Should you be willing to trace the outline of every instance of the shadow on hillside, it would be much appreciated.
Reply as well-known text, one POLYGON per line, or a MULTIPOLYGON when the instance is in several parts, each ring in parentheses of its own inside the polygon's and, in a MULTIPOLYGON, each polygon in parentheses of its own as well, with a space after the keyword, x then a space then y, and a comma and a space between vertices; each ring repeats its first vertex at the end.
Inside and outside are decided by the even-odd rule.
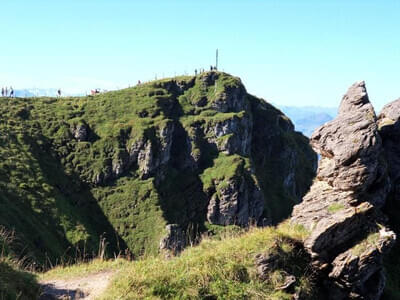
POLYGON ((58 288, 50 284, 43 286, 43 291, 39 298, 39 300, 45 300, 64 299, 68 299, 72 300, 79 299, 84 299, 86 295, 81 291, 78 289, 74 289, 58 288))
MULTIPOLYGON (((204 137, 202 130, 197 130, 196 135, 197 142, 199 147, 202 151, 200 161, 195 162, 191 156, 189 144, 190 139, 187 132, 180 121, 180 117, 184 115, 182 107, 176 99, 171 106, 160 105, 164 115, 173 120, 175 127, 169 165, 170 167, 163 171, 164 179, 157 183, 156 187, 160 200, 160 204, 164 217, 168 224, 179 224, 185 232, 191 231, 189 238, 193 238, 201 232, 205 231, 205 224, 207 212, 208 201, 208 197, 203 189, 203 184, 200 178, 200 174, 207 168, 212 166, 214 160, 218 155, 218 151, 215 145, 209 144, 204 137)), ((178 99, 179 93, 173 91, 173 98, 178 99)))
POLYGON ((262 215, 272 221, 272 224, 276 224, 290 216, 294 205, 300 203, 303 197, 308 191, 316 174, 316 170, 317 154, 310 148, 308 139, 300 133, 290 130, 290 124, 281 118, 281 112, 271 105, 266 102, 266 109, 258 109, 259 100, 250 96, 253 115, 253 126, 251 152, 251 159, 255 170, 255 174, 266 199, 264 215, 262 215), (284 186, 285 179, 290 178, 289 174, 293 174, 293 184, 291 184, 292 190, 290 190, 284 186), (294 157, 291 153, 294 149, 296 153, 294 157))
MULTIPOLYGON (((63 235, 64 243, 67 247, 62 251, 66 251, 62 255, 71 258, 73 263, 74 258, 85 259, 90 259, 98 254, 102 238, 105 238, 108 245, 107 253, 112 256, 117 255, 127 248, 126 244, 114 229, 100 207, 90 190, 90 187, 80 179, 77 173, 67 174, 57 155, 51 150, 51 141, 45 137, 41 136, 43 143, 39 145, 35 139, 29 138, 29 142, 31 146, 31 152, 38 163, 47 181, 53 188, 53 196, 56 200, 57 212, 51 212, 50 220, 55 223, 47 225, 55 227, 54 231, 59 235, 63 235), (67 238, 65 230, 60 224, 61 221, 67 223, 75 229, 81 225, 90 236, 87 243, 82 242, 76 245, 72 245, 67 242, 67 238)), ((60 257, 53 254, 53 262, 49 262, 50 264, 59 261, 60 257)), ((37 217, 42 218, 39 214, 37 217)))

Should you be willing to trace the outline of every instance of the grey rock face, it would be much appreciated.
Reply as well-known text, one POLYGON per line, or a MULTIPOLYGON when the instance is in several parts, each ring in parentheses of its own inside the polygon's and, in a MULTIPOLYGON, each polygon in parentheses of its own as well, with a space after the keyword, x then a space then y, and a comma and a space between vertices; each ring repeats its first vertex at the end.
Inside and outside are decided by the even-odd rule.
POLYGON ((382 138, 386 157, 390 163, 388 164, 391 183, 392 184, 391 195, 394 201, 398 203, 400 202, 400 131, 400 99, 397 100, 384 106, 384 107, 379 115, 378 124, 382 138))
POLYGON ((263 211, 264 204, 264 200, 261 192, 257 185, 253 182, 248 182, 243 178, 234 178, 228 182, 225 186, 219 188, 219 193, 216 193, 212 196, 208 206, 207 218, 209 222, 213 224, 224 225, 236 224, 237 225, 248 225, 251 220, 258 221, 263 211))
POLYGON ((143 179, 153 175, 158 172, 158 175, 162 176, 162 172, 161 167, 167 164, 171 157, 171 148, 173 139, 173 135, 175 127, 173 123, 171 122, 164 127, 159 130, 156 141, 141 139, 134 143, 129 150, 129 159, 130 163, 137 163, 139 170, 143 179), (157 151, 153 150, 156 146, 157 151))
POLYGON ((238 88, 231 88, 226 90, 220 94, 213 104, 213 108, 220 112, 239 112, 247 109, 248 105, 247 101, 243 101, 243 99, 246 95, 246 91, 243 86, 238 88))
POLYGON ((183 250, 186 245, 186 238, 184 233, 181 228, 178 224, 170 224, 166 226, 166 232, 165 236, 161 239, 159 248, 162 250, 166 251, 168 255, 170 254, 174 255, 178 254, 183 250))
POLYGON ((73 135, 76 140, 81 141, 87 141, 88 135, 88 126, 85 124, 77 124, 76 126, 71 129, 73 135))
POLYGON ((122 149, 116 153, 114 158, 108 167, 107 166, 103 172, 97 175, 94 179, 94 184, 103 184, 108 180, 120 177, 127 169, 136 164, 139 170, 141 177, 145 179, 151 176, 158 175, 161 179, 163 176, 163 166, 167 165, 171 157, 171 149, 173 138, 174 129, 175 129, 174 123, 170 122, 163 127, 159 129, 156 133, 155 139, 151 140, 144 137, 140 138, 130 145, 126 145, 126 149, 122 149), (155 147, 158 151, 153 151, 155 147))
POLYGON ((358 82, 351 86, 342 100, 337 118, 317 129, 311 137, 311 145, 321 156, 318 168, 317 177, 308 194, 303 198, 303 202, 294 208, 291 221, 304 226, 310 233, 303 245, 311 255, 315 266, 330 292, 330 299, 379 299, 383 291, 384 281, 382 274, 382 257, 392 246, 396 238, 394 233, 385 227, 385 218, 379 210, 385 203, 390 187, 390 182, 387 175, 387 166, 383 153, 382 141, 378 131, 377 121, 374 110, 369 101, 364 82, 358 82), (326 270, 330 270, 328 276, 326 270))
POLYGON ((343 191, 347 190, 356 193, 364 193, 375 180, 379 165, 378 157, 380 156, 382 151, 381 140, 377 130, 376 118, 374 110, 368 99, 364 82, 358 82, 349 88, 347 93, 342 100, 337 118, 317 129, 313 134, 311 138, 311 145, 322 157, 318 170, 318 178, 343 191))
POLYGON ((241 118, 236 117, 212 124, 210 127, 205 129, 205 135, 209 137, 207 139, 209 143, 216 144, 217 148, 221 151, 229 155, 232 154, 239 154, 244 156, 248 156, 250 152, 251 146, 251 137, 252 123, 251 119, 249 115, 246 115, 241 118))

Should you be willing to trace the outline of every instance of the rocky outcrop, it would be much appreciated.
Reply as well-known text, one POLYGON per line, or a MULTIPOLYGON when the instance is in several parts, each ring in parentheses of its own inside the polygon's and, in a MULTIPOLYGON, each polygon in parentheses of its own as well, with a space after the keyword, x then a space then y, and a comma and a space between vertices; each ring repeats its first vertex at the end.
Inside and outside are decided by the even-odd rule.
POLYGON ((208 205, 207 219, 211 224, 226 225, 234 224, 244 226, 249 224, 250 222, 257 223, 263 213, 264 205, 264 198, 260 189, 253 181, 248 181, 243 177, 231 179, 225 184, 219 188, 219 193, 215 193, 212 197, 208 205))
POLYGON ((219 151, 221 151, 229 155, 232 154, 239 154, 243 156, 248 156, 250 152, 251 146, 251 140, 252 122, 251 117, 247 114, 243 114, 243 116, 235 116, 231 118, 217 122, 212 122, 205 130, 205 134, 208 138, 207 139, 208 142, 216 145, 219 151))
POLYGON ((166 233, 162 239, 161 239, 159 247, 160 250, 165 252, 166 256, 179 254, 184 248, 186 245, 186 237, 183 231, 179 225, 177 224, 170 224, 165 227, 166 233))
POLYGON ((88 137, 89 129, 88 125, 84 123, 79 123, 72 127, 71 130, 72 134, 76 140, 81 141, 87 141, 88 137))
POLYGON ((123 175, 124 172, 134 165, 137 166, 141 176, 144 179, 157 175, 160 181, 163 177, 163 169, 162 167, 167 165, 171 157, 171 149, 175 125, 171 121, 163 127, 155 130, 153 138, 151 139, 144 137, 137 139, 129 145, 125 145, 125 149, 121 149, 115 154, 111 164, 106 167, 104 171, 96 175, 94 182, 96 184, 105 184, 108 180, 118 178, 123 175))
POLYGON ((385 217, 379 210, 384 205, 390 189, 390 182, 387 172, 387 164, 384 157, 382 141, 378 131, 374 109, 369 101, 364 82, 358 82, 351 86, 342 100, 337 118, 317 129, 313 134, 310 141, 313 148, 321 155, 316 178, 310 190, 304 198, 302 203, 294 207, 291 222, 302 225, 310 232, 303 245, 311 255, 315 269, 328 292, 329 299, 379 299, 382 294, 385 280, 382 269, 382 257, 395 242, 395 234, 385 227, 385 217))
POLYGON ((378 118, 378 125, 383 144, 384 149, 387 160, 389 162, 388 167, 390 177, 391 181, 391 198, 395 203, 400 204, 400 146, 399 142, 400 138, 400 99, 395 101, 384 106, 378 118))

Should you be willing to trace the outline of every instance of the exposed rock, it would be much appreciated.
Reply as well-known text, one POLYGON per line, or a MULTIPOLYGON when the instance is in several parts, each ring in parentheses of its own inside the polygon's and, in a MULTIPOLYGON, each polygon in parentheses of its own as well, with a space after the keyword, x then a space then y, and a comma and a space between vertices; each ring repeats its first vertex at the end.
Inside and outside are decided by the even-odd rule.
POLYGON ((246 114, 242 118, 236 117, 219 122, 215 122, 209 127, 205 129, 205 134, 209 143, 213 143, 217 145, 217 149, 227 154, 239 154, 244 156, 248 156, 250 152, 251 146, 251 138, 252 124, 250 116, 246 114))
POLYGON ((264 281, 268 280, 270 276, 270 274, 277 269, 279 265, 279 261, 281 257, 278 253, 271 254, 267 253, 269 254, 258 254, 255 258, 256 271, 257 273, 258 278, 264 281))
POLYGON ((219 193, 216 193, 212 196, 208 206, 207 218, 210 223, 221 225, 229 225, 233 224, 245 226, 249 224, 251 220, 257 222, 262 214, 264 206, 264 199, 258 186, 253 182, 247 182, 244 177, 230 179, 228 183, 219 188, 219 193))
POLYGON ((163 250, 167 252, 167 255, 172 254, 172 255, 176 255, 180 253, 184 248, 186 245, 186 238, 184 233, 181 228, 178 224, 170 224, 166 226, 166 232, 165 236, 161 239, 159 247, 160 250, 163 250))
POLYGON ((317 177, 308 194, 303 198, 303 202, 294 208, 291 222, 303 225, 310 233, 304 243, 304 247, 312 255, 314 268, 319 271, 320 280, 328 288, 329 299, 379 299, 383 291, 384 281, 382 274, 382 257, 391 247, 395 240, 395 234, 384 226, 385 218, 379 210, 385 203, 390 187, 390 182, 387 175, 387 165, 383 155, 382 141, 379 134, 374 110, 369 101, 364 82, 358 82, 351 86, 342 100, 337 118, 317 129, 311 137, 311 145, 321 156, 318 168, 317 177))
POLYGON ((285 276, 284 282, 278 287, 275 289, 280 290, 287 290, 291 288, 295 283, 296 281, 296 277, 292 275, 286 273, 285 276))
MULTIPOLYGON (((294 257, 282 249, 278 242, 276 242, 268 249, 266 253, 256 255, 255 260, 256 273, 258 278, 262 281, 267 282, 273 280, 276 290, 295 291, 294 286, 296 283, 296 276, 292 275, 297 273, 292 273, 300 265, 294 266, 291 260, 296 260, 296 263, 302 265, 298 257, 294 257), (280 282, 276 282, 277 278, 273 275, 275 271, 279 271, 280 282)), ((305 255, 301 258, 307 259, 301 244, 296 243, 291 245, 296 249, 292 252, 298 255, 305 255)))
POLYGON ((393 200, 397 203, 400 203, 400 142, 399 144, 400 136, 400 99, 395 101, 384 106, 379 116, 378 120, 378 124, 382 138, 386 157, 388 162, 391 162, 388 165, 389 169, 389 173, 392 185, 391 195, 393 200))
POLYGON ((317 152, 321 154, 321 161, 318 168, 318 178, 326 182, 330 185, 344 191, 351 191, 355 193, 362 193, 366 191, 376 179, 380 161, 378 159, 381 155, 382 149, 381 140, 377 130, 376 118, 374 110, 368 99, 364 82, 358 82, 352 86, 342 100, 337 118, 327 123, 316 130, 313 134, 310 141, 312 146, 317 152))
POLYGON ((221 93, 218 96, 213 103, 213 108, 220 112, 239 112, 244 110, 246 111, 248 107, 248 102, 243 100, 246 96, 246 91, 242 85, 238 87, 231 87, 227 88, 221 93))
POLYGON ((219 74, 220 73, 211 71, 212 72, 206 72, 202 74, 199 75, 199 79, 203 84, 207 86, 211 86, 215 84, 215 81, 219 78, 219 74))
POLYGON ((123 173, 133 165, 136 164, 138 167, 140 175, 143 179, 157 175, 162 179, 163 175, 162 171, 162 166, 165 166, 169 162, 171 155, 171 148, 175 126, 172 122, 170 122, 156 132, 156 137, 152 140, 143 137, 138 139, 134 142, 126 146, 126 149, 119 149, 114 158, 104 169, 101 173, 96 175, 94 179, 94 184, 105 184, 105 182, 111 179, 119 178, 123 173), (157 151, 153 151, 156 146, 157 151))
POLYGON ((79 141, 87 141, 88 137, 88 133, 89 129, 87 124, 83 123, 79 123, 72 128, 71 131, 75 139, 79 141))
POLYGON ((173 139, 173 135, 175 127, 173 123, 171 122, 164 127, 159 130, 156 141, 153 142, 149 140, 144 144, 142 149, 138 152, 137 161, 142 178, 147 178, 150 176, 157 174, 159 177, 158 179, 162 178, 163 176, 161 167, 166 165, 169 161, 171 157, 171 148, 173 139), (153 150, 156 146, 157 151, 153 150))

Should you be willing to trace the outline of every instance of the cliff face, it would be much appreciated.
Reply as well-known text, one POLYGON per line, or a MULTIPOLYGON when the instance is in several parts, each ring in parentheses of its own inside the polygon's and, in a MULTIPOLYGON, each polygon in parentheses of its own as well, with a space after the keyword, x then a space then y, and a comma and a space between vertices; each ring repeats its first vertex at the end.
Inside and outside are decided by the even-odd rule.
POLYGON ((305 137, 294 131, 292 123, 278 110, 264 101, 248 94, 239 79, 221 72, 207 72, 195 77, 180 77, 151 82, 129 89, 87 97, 55 99, 3 99, 1 129, 8 134, 1 145, 1 190, 10 194, 0 212, 1 223, 9 228, 13 227, 26 241, 30 249, 41 249, 35 254, 46 253, 55 258, 68 247, 82 246, 95 248, 101 233, 106 232, 111 248, 128 248, 135 254, 158 252, 158 247, 169 248, 178 243, 180 248, 187 241, 175 241, 177 236, 193 236, 207 228, 207 224, 226 225, 270 224, 286 217, 308 188, 313 177, 316 158, 305 137))
POLYGON ((400 138, 400 99, 395 101, 384 106, 378 117, 378 125, 380 134, 382 138, 385 153, 388 163, 388 170, 391 181, 391 191, 390 193, 391 199, 396 205, 400 205, 400 146, 399 142, 400 138))
MULTIPOLYGON (((316 130, 311 137, 311 145, 321 156, 316 179, 307 195, 303 198, 303 202, 294 208, 291 221, 304 226, 310 233, 304 244, 307 251, 311 254, 315 270, 330 299, 380 299, 385 283, 385 277, 383 271, 383 256, 394 245, 396 235, 386 227, 387 219, 381 211, 391 190, 391 183, 396 180, 394 175, 396 166, 392 166, 392 152, 391 142, 384 135, 384 144, 378 130, 377 119, 373 108, 369 101, 364 82, 359 82, 351 86, 342 100, 337 118, 316 130)), ((384 110, 379 119, 384 119, 386 115, 384 110)), ((393 116, 387 113, 389 119, 393 116)))

